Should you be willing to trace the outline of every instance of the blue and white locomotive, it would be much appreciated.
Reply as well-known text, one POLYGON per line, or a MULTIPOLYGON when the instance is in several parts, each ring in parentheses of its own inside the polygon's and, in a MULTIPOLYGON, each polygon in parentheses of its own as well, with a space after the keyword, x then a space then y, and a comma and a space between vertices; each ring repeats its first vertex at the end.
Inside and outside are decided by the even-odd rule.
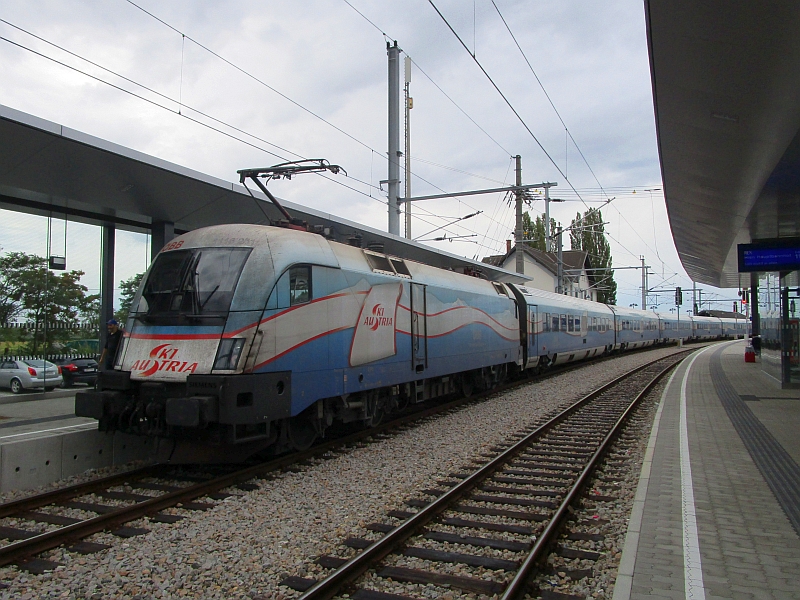
POLYGON ((174 460, 237 460, 264 449, 306 448, 335 423, 361 422, 369 426, 400 407, 447 394, 491 388, 510 374, 675 339, 655 313, 619 308, 510 284, 491 281, 328 240, 321 235, 285 228, 255 225, 221 225, 188 232, 165 245, 148 270, 135 297, 114 369, 101 374, 97 389, 76 395, 76 415, 98 418, 101 429, 165 438, 175 441, 174 460))

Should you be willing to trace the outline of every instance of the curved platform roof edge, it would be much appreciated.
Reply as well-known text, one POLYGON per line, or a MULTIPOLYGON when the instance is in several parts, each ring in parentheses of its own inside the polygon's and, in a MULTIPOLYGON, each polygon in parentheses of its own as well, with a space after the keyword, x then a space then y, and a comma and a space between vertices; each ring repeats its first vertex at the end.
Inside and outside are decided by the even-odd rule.
POLYGON ((754 240, 800 235, 800 77, 800 4, 794 0, 778 0, 769 3, 698 0, 691 2, 655 2, 644 0, 659 154, 668 213, 677 252, 689 276, 695 281, 721 287, 739 287, 736 245, 754 240))
MULTIPOLYGON (((255 191, 260 208, 243 186, 222 180, 4 106, 0 105, 0 207, 39 214, 68 214, 73 219, 95 224, 110 222, 123 229, 146 231, 159 222, 173 223, 176 232, 183 232, 210 225, 228 223, 266 223, 264 212, 274 221, 283 217, 261 191, 255 191)), ((281 199, 282 204, 296 217, 315 225, 333 228, 335 241, 345 242, 355 233, 362 235, 362 247, 374 243, 383 244, 387 253, 442 268, 478 268, 494 281, 522 282, 527 279, 504 269, 445 252, 344 219, 281 199)))

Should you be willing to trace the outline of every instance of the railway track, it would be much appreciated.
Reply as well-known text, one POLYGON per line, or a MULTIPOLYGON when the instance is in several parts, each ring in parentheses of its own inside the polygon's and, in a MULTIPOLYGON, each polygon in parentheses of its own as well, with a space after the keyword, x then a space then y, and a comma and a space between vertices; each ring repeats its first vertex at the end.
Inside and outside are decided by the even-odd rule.
MULTIPOLYGON (((460 398, 405 415, 384 424, 318 445, 305 452, 291 454, 266 462, 241 466, 205 466, 185 469, 168 465, 155 465, 75 485, 0 505, 0 537, 11 541, 0 548, 0 566, 15 564, 35 575, 56 568, 58 563, 36 556, 63 545, 72 551, 87 554, 107 549, 109 545, 83 541, 90 536, 103 530, 125 538, 148 533, 147 527, 131 527, 125 525, 143 518, 157 522, 176 523, 185 517, 167 509, 178 508, 184 511, 205 510, 239 490, 248 491, 260 486, 257 480, 315 458, 324 458, 375 437, 379 439, 414 423, 458 408, 466 403, 479 402, 482 398, 526 384, 526 379, 498 387, 467 399, 460 398)), ((585 362, 555 371, 541 379, 581 367, 585 362)))
MULTIPOLYGON (((442 489, 423 490, 424 498, 414 498, 407 503, 414 511, 390 511, 387 521, 365 526, 371 536, 346 538, 344 545, 358 552, 351 559, 328 555, 317 557, 316 564, 331 571, 322 581, 290 576, 282 584, 304 593, 303 600, 327 599, 345 593, 354 600, 415 600, 406 591, 409 585, 438 586, 443 594, 448 590, 507 599, 523 597, 574 506, 583 497, 594 500, 604 499, 595 492, 585 495, 585 485, 641 399, 687 354, 681 353, 639 367, 592 392, 535 429, 515 434, 505 447, 500 448, 472 473, 454 473, 439 483, 442 489), (455 575, 452 565, 461 566, 455 575)), ((591 552, 567 548, 574 558, 590 558, 591 552)), ((584 534, 574 534, 574 539, 591 539, 584 534)))

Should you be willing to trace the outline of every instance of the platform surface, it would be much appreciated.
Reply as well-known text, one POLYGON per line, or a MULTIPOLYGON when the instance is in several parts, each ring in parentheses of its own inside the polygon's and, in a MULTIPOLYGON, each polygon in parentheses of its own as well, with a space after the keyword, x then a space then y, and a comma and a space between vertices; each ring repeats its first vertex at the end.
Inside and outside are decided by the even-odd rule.
POLYGON ((0 444, 16 440, 53 435, 66 432, 88 429, 97 429, 97 420, 75 416, 75 393, 88 388, 81 386, 67 390, 58 389, 51 392, 27 392, 20 394, 0 393, 0 444))
POLYGON ((759 363, 744 363, 744 341, 717 343, 688 357, 674 373, 663 394, 646 455, 613 596, 615 600, 665 598, 800 599, 800 391, 782 390, 775 380, 762 372, 759 363))

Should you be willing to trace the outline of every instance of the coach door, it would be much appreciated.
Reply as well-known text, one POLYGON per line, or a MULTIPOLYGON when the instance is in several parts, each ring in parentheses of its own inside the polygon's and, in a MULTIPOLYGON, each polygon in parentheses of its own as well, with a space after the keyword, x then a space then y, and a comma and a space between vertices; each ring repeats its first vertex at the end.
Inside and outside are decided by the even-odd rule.
POLYGON ((526 367, 535 366, 534 363, 538 363, 539 357, 537 327, 537 305, 527 305, 527 344, 526 367))
POLYGON ((410 282, 411 324, 412 368, 415 372, 422 372, 427 366, 427 315, 426 285, 410 282))

